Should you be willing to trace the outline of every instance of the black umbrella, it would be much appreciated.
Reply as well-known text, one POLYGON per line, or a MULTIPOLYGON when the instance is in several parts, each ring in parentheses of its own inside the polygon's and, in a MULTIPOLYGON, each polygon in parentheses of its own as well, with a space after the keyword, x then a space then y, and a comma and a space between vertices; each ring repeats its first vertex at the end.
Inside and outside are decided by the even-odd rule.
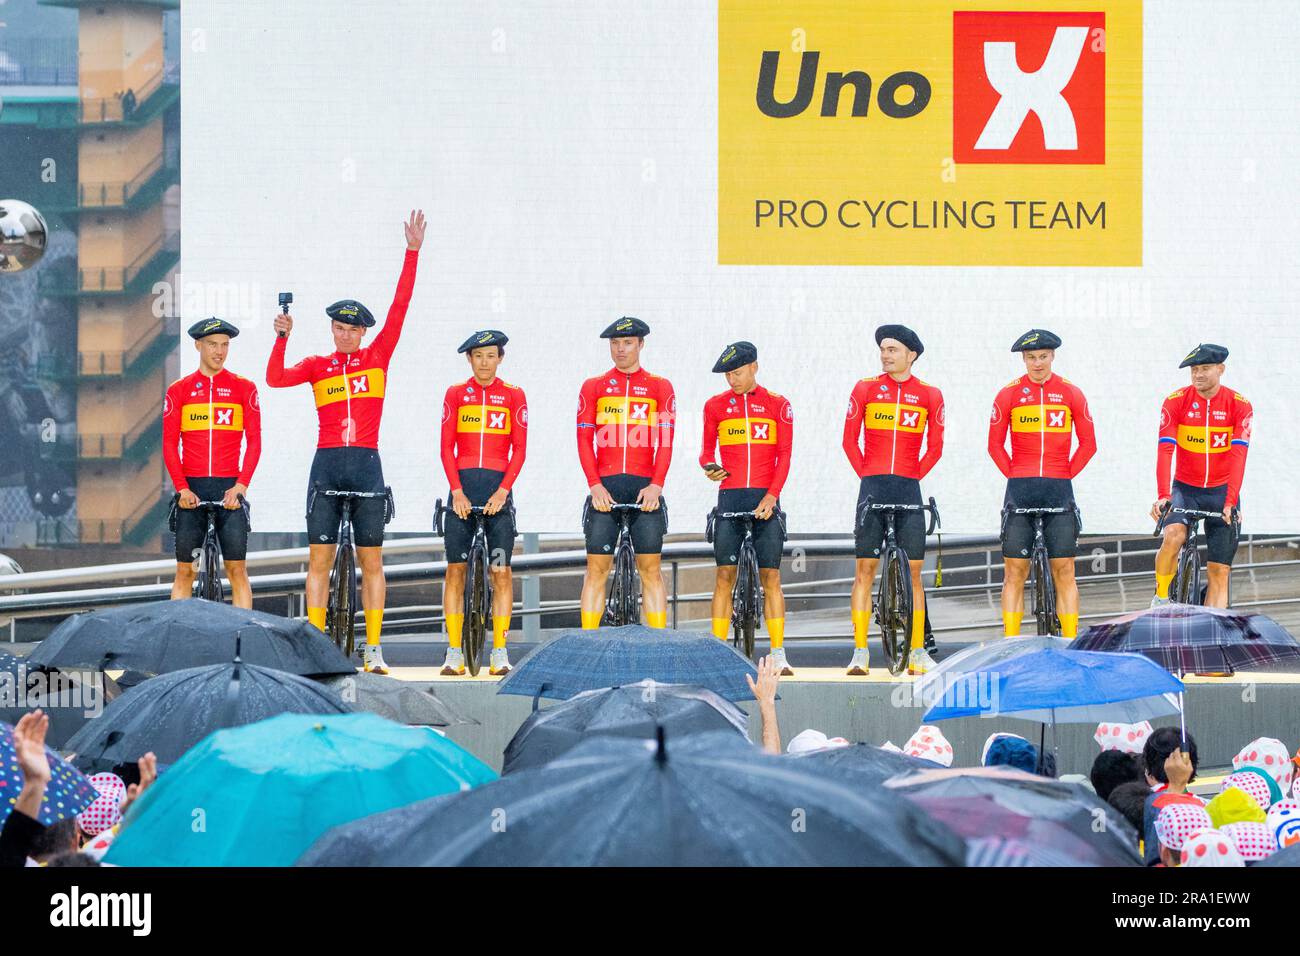
POLYGON ((519 772, 451 797, 403 824, 385 861, 391 865, 598 865, 621 866, 850 865, 926 866, 964 864, 966 846, 953 832, 929 820, 908 801, 871 799, 825 777, 801 772, 793 761, 764 754, 729 730, 656 742, 596 735, 549 765, 519 772))
POLYGON ((848 746, 830 747, 793 756, 787 758, 808 772, 828 775, 854 787, 875 786, 895 776, 921 770, 941 768, 939 763, 860 743, 848 746))
POLYGON ((1174 673, 1234 673, 1238 670, 1267 668, 1280 669, 1278 665, 1300 665, 1300 643, 1281 625, 1260 613, 1182 604, 1168 604, 1124 615, 1089 627, 1071 646, 1076 650, 1135 652, 1144 654, 1174 673))
POLYGON ((63 749, 67 740, 89 720, 101 713, 105 704, 120 694, 122 689, 103 672, 82 672, 64 673, 56 669, 32 665, 24 658, 0 652, 0 722, 15 724, 24 713, 40 707, 50 719, 45 745, 55 750, 63 749))
POLYGON ((174 671, 143 682, 114 701, 97 720, 90 722, 69 741, 67 747, 76 754, 72 763, 85 772, 96 773, 137 761, 144 753, 154 752, 160 764, 171 764, 215 730, 248 724, 285 713, 314 714, 352 713, 354 708, 313 680, 237 660, 233 662, 174 671))
POLYGON ((243 662, 301 675, 355 673, 355 667, 323 634, 309 623, 199 599, 162 601, 92 612, 67 619, 30 653, 29 662, 46 666, 133 670, 156 674, 205 665, 229 663, 235 656, 236 640, 241 642, 243 662))
POLYGON ((730 731, 748 739, 748 717, 739 707, 705 688, 688 685, 660 684, 650 679, 629 686, 586 691, 548 709, 535 711, 520 727, 505 749, 503 774, 540 766, 557 758, 593 734, 654 739, 657 727, 662 727, 669 738, 676 741, 690 734, 713 731, 730 731))
POLYGON ((405 831, 454 795, 442 794, 336 826, 328 830, 295 862, 296 866, 367 867, 386 865, 389 857, 405 838, 405 831))
POLYGON ((1300 867, 1300 842, 1285 848, 1278 850, 1263 860, 1253 864, 1253 866, 1272 867, 1300 867))
POLYGON ((333 675, 316 679, 358 710, 374 713, 398 723, 409 725, 442 727, 454 725, 474 725, 480 723, 436 695, 432 689, 390 677, 363 671, 347 675, 333 675))

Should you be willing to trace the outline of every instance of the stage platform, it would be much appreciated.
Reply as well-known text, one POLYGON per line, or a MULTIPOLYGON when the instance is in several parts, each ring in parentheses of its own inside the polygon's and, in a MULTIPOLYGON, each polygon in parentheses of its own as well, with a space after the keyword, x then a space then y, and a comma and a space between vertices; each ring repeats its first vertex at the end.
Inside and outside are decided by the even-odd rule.
MULTIPOLYGON (((904 744, 919 726, 925 707, 913 702, 914 677, 891 678, 882 668, 865 677, 850 678, 838 667, 800 667, 795 677, 781 679, 777 708, 783 747, 800 731, 811 727, 855 742, 904 744)), ((1187 723, 1197 742, 1200 764, 1205 767, 1225 767, 1243 745, 1260 736, 1278 737, 1291 747, 1300 728, 1300 674, 1240 673, 1228 678, 1185 677, 1187 723)), ((477 677, 441 677, 436 667, 393 667, 391 676, 428 687, 480 724, 447 727, 447 735, 499 770, 504 748, 534 706, 532 698, 496 694, 499 678, 489 676, 485 667, 477 677)), ((977 765, 985 739, 991 732, 1009 731, 1036 741, 1040 725, 1005 716, 944 721, 939 726, 954 748, 958 765, 977 765)), ((1097 725, 1057 725, 1060 773, 1087 773, 1099 749, 1092 737, 1097 725)), ((751 716, 751 737, 757 742, 759 733, 756 705, 752 701, 741 703, 751 716)), ((1157 726, 1177 726, 1177 715, 1152 722, 1157 726)), ((542 699, 543 709, 553 703, 542 699)))

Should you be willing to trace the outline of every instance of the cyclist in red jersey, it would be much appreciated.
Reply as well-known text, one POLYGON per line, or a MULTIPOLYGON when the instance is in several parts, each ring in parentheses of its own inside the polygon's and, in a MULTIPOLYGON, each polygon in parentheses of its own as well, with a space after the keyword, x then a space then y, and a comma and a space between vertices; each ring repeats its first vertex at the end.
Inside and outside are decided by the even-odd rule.
MULTIPOLYGON (((920 482, 938 462, 943 450, 945 408, 941 390, 913 376, 912 365, 925 350, 920 338, 907 326, 893 324, 880 326, 874 334, 880 349, 882 374, 860 380, 852 391, 843 432, 843 449, 860 481, 855 524, 856 574, 850 597, 855 649, 846 673, 864 677, 869 671, 868 634, 872 610, 872 587, 884 542, 886 524, 878 514, 863 510, 869 497, 876 504, 922 504, 920 482)), ((898 512, 895 521, 897 540, 908 556, 914 597, 909 674, 924 673, 936 664, 924 647, 925 599, 921 578, 925 548, 925 517, 923 511, 898 512)))
MULTIPOLYGON (((1237 544, 1233 513, 1240 505, 1239 497, 1253 424, 1253 407, 1244 396, 1220 384, 1229 350, 1216 344, 1199 344, 1179 365, 1190 369, 1191 385, 1169 395, 1162 404, 1157 457, 1157 499, 1150 512, 1156 521, 1165 507, 1221 512, 1222 517, 1205 521, 1208 556, 1206 606, 1227 607, 1229 574, 1237 544), (1178 463, 1171 480, 1171 465, 1176 453, 1178 463)), ((1178 553, 1186 540, 1187 518, 1172 511, 1165 522, 1163 541, 1155 561, 1156 593, 1151 606, 1167 603, 1170 584, 1175 574, 1178 553)))
MULTIPOLYGON (((764 617, 770 643, 772 664, 783 676, 792 676, 783 645, 785 604, 781 588, 780 569, 784 539, 784 521, 778 498, 789 473, 793 431, 793 414, 789 400, 757 384, 757 349, 751 342, 740 341, 726 347, 711 371, 725 374, 729 389, 706 401, 700 464, 709 479, 720 483, 717 512, 755 512, 752 533, 764 598, 764 617)), ((724 640, 728 635, 743 527, 738 521, 718 519, 714 524, 715 588, 712 603, 712 635, 724 640)))
MULTIPOLYGON (((1056 348, 1062 343, 1057 335, 1034 328, 1016 340, 1011 351, 1022 353, 1027 373, 1003 387, 993 402, 988 438, 988 452, 1008 481, 1003 508, 1065 508, 1065 513, 1044 516, 1044 534, 1057 595, 1057 613, 1064 638, 1077 636, 1078 594, 1074 571, 1079 521, 1071 483, 1097 451, 1094 425, 1081 389, 1052 371, 1056 348), (1005 446, 1010 431, 1010 455, 1005 446)), ((1023 612, 1023 593, 1029 570, 1035 530, 1028 515, 1007 514, 1003 534, 1004 578, 1001 602, 1005 636, 1018 636, 1023 612)))
POLYGON ((511 490, 525 460, 528 413, 524 390, 496 377, 509 338, 498 330, 483 330, 469 337, 457 350, 466 355, 472 376, 449 387, 444 397, 441 431, 442 464, 448 480, 451 514, 445 517, 446 573, 443 604, 449 644, 441 674, 453 676, 465 673, 462 645, 465 579, 474 528, 468 519, 472 506, 484 507, 493 595, 493 643, 489 672, 494 675, 509 673, 507 642, 513 604, 511 560, 515 536, 514 506, 511 490))
POLYGON ((192 596, 195 573, 194 563, 206 533, 206 519, 195 509, 200 501, 223 501, 225 510, 217 515, 216 526, 225 572, 230 582, 232 603, 237 607, 252 608, 252 595, 246 569, 247 539, 250 529, 243 503, 261 452, 260 411, 255 383, 225 368, 231 339, 239 334, 238 328, 216 317, 197 322, 188 330, 200 357, 197 371, 172 383, 165 394, 162 443, 164 464, 176 490, 176 570, 171 597, 178 600, 192 596))
MULTIPOLYGON (((397 290, 383 326, 371 346, 362 347, 365 332, 376 323, 368 308, 354 300, 339 300, 326 309, 336 350, 330 355, 308 357, 288 369, 284 365, 286 346, 294 322, 289 315, 276 315, 274 324, 277 336, 267 367, 267 384, 273 387, 312 385, 319 422, 319 438, 307 489, 307 518, 310 556, 306 586, 308 619, 323 631, 326 618, 329 575, 338 538, 341 509, 338 499, 315 494, 315 489, 363 492, 385 492, 378 440, 389 361, 400 336, 414 286, 419 251, 427 228, 423 211, 414 210, 404 225, 407 248, 397 290)), ((364 670, 386 675, 380 642, 386 588, 382 560, 383 529, 388 516, 388 504, 384 497, 359 500, 352 510, 357 557, 362 571, 362 602, 365 609, 366 635, 364 670)))
POLYGON ((584 530, 588 563, 581 596, 581 619, 583 630, 599 628, 619 525, 611 513, 613 503, 638 504, 642 510, 629 523, 642 586, 642 604, 650 627, 666 628, 666 592, 660 572, 660 556, 668 522, 661 491, 671 459, 676 403, 671 383, 641 368, 640 357, 650 327, 640 319, 624 316, 603 330, 600 337, 608 339, 613 368, 584 382, 580 390, 577 417, 577 437, 580 462, 590 491, 591 507, 584 530))

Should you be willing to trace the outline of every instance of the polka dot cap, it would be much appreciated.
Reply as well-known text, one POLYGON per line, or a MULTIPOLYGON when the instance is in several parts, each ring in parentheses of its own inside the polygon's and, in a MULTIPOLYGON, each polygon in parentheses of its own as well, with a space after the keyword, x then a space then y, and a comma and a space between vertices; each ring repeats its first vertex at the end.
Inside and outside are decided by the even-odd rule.
POLYGON ((1180 862, 1182 866, 1197 867, 1245 867, 1244 862, 1231 838, 1220 831, 1211 829, 1203 831, 1188 839, 1182 848, 1180 862))
POLYGON ((1154 730, 1148 720, 1135 724, 1113 723, 1100 723, 1093 736, 1102 751, 1117 750, 1127 753, 1140 754, 1147 739, 1154 730))
POLYGON ((90 836, 94 836, 114 826, 121 819, 121 805, 126 796, 127 788, 125 782, 114 773, 99 773, 89 779, 99 794, 92 804, 76 816, 83 832, 90 836))
POLYGON ((1164 807, 1159 813, 1155 825, 1157 836, 1161 844, 1173 851, 1179 851, 1191 837, 1204 830, 1211 830, 1212 826, 1209 814, 1203 808, 1184 803, 1175 803, 1164 807))
POLYGON ((954 759, 953 748, 939 729, 931 725, 922 725, 903 747, 904 754, 934 761, 945 767, 951 767, 954 759))
POLYGON ((1232 760, 1234 771, 1249 767, 1256 767, 1271 775, 1284 794, 1291 788, 1296 768, 1285 745, 1279 739, 1261 737, 1246 745, 1232 760))
POLYGON ((1232 839, 1241 857, 1248 862, 1263 860, 1277 850, 1277 842, 1265 823, 1241 822, 1227 825, 1221 831, 1232 839))
MULTIPOLYGON (((47 747, 46 754, 51 770, 51 779, 48 785, 37 817, 39 822, 47 826, 74 816, 90 805, 98 795, 87 777, 47 747)), ((12 725, 0 721, 0 827, 7 818, 16 802, 24 781, 14 746, 12 725)))
POLYGON ((1225 777, 1221 787, 1221 792, 1231 788, 1240 789, 1256 801, 1262 809, 1267 810, 1271 804, 1271 797, 1269 785, 1260 775, 1249 772, 1235 772, 1225 777))

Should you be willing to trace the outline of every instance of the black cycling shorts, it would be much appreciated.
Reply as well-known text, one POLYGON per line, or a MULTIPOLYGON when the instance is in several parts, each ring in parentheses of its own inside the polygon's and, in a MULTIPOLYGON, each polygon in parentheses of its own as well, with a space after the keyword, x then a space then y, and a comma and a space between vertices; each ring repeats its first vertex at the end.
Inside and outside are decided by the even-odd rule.
MULTIPOLYGON (((784 537, 779 500, 776 511, 768 520, 753 520, 753 542, 759 567, 763 569, 775 569, 781 566, 784 537)), ((734 519, 717 518, 714 524, 714 551, 716 564, 720 566, 736 566, 744 531, 744 522, 734 519)), ((753 511, 768 491, 764 488, 719 489, 717 509, 718 513, 753 511)))
POLYGON ((309 544, 336 544, 342 513, 342 499, 312 492, 327 490, 380 493, 380 497, 356 500, 352 508, 352 529, 354 542, 357 547, 377 547, 382 546, 387 515, 387 501, 382 495, 385 489, 380 457, 377 449, 354 446, 318 449, 313 460, 307 488, 307 523, 309 544))
MULTIPOLYGON (((496 514, 484 517, 489 563, 495 567, 510 566, 516 534, 513 495, 509 494, 504 508, 496 514)), ((444 537, 447 563, 463 563, 467 561, 473 536, 473 519, 461 519, 448 507, 444 515, 444 537)), ((504 475, 504 471, 476 468, 466 468, 459 471, 461 489, 472 505, 483 506, 498 489, 504 475)))
MULTIPOLYGON (((1049 558, 1074 558, 1077 553, 1078 526, 1071 480, 1067 479, 1029 478, 1009 478, 1004 498, 1004 508, 1065 508, 1064 513, 1043 515, 1044 538, 1049 558)), ((1034 520, 1032 516, 1009 514, 1006 519, 1002 539, 1004 558, 1029 559, 1034 545, 1034 520)))
MULTIPOLYGON (((224 561, 242 561, 246 559, 248 535, 251 529, 244 508, 234 510, 221 509, 217 512, 215 526, 224 561)), ((202 548, 207 526, 204 509, 184 509, 177 507, 175 531, 176 536, 175 551, 177 563, 189 563, 196 560, 202 548)), ((191 491, 202 501, 221 501, 226 491, 238 481, 236 477, 189 477, 187 482, 191 491)))
MULTIPOLYGON (((1171 508, 1222 512, 1226 501, 1227 486, 1223 485, 1207 488, 1199 488, 1174 480, 1171 489, 1171 508)), ((1205 519, 1203 524, 1207 545, 1207 561, 1231 566, 1238 543, 1234 528, 1220 518, 1205 519)), ((1171 511, 1165 522, 1167 526, 1173 524, 1188 524, 1188 519, 1184 516, 1171 511)))
MULTIPOLYGON (((633 548, 638 555, 661 554, 663 538, 667 531, 666 500, 661 495, 659 509, 652 512, 601 512, 587 504, 584 526, 587 554, 613 554, 624 514, 628 514, 633 548)), ((615 502, 623 504, 635 503, 640 490, 651 483, 650 477, 623 474, 606 476, 600 480, 615 502)))
MULTIPOLYGON (((862 478, 855 514, 855 554, 858 559, 880 559, 887 531, 884 512, 865 510, 868 497, 876 504, 923 505, 919 480, 895 475, 872 475, 862 478)), ((927 512, 922 511, 895 512, 895 534, 898 545, 902 547, 910 561, 922 560, 925 555, 927 512)))

